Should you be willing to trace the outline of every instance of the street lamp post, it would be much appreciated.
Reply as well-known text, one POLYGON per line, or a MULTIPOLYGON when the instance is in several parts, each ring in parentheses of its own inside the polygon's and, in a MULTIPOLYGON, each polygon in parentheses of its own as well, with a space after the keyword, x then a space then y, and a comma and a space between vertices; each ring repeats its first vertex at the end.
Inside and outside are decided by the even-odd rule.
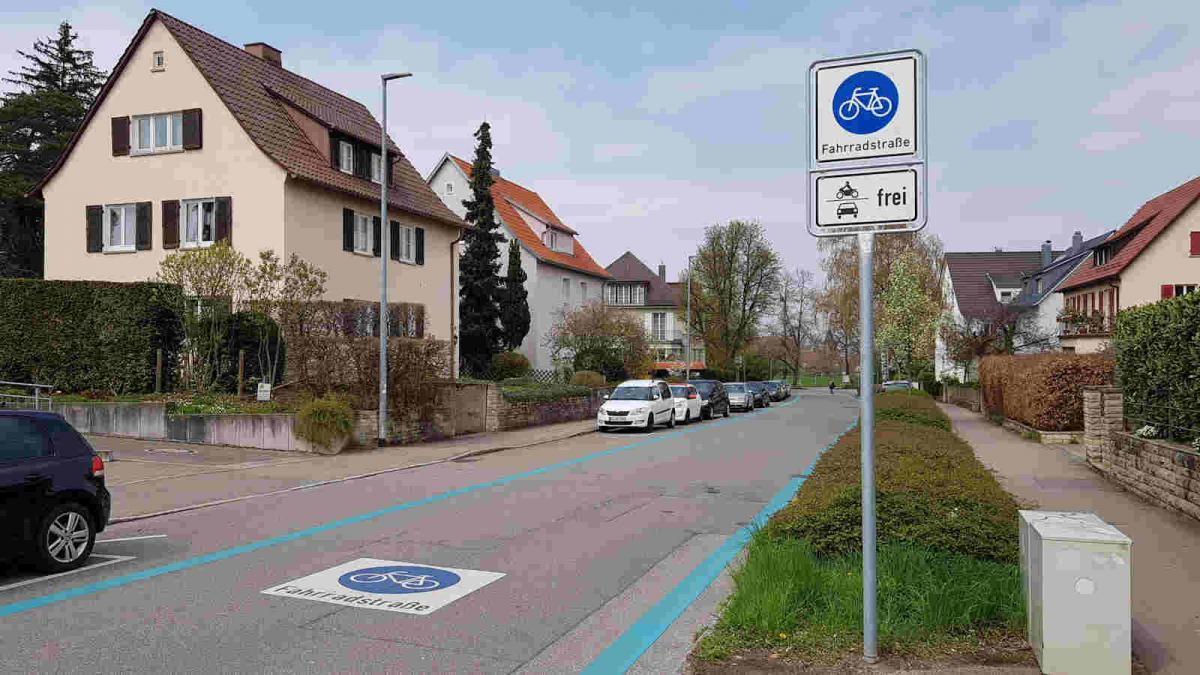
POLYGON ((411 73, 390 73, 381 75, 381 104, 380 201, 380 281, 379 334, 380 338, 379 365, 379 395, 377 441, 380 446, 386 445, 387 435, 387 406, 388 402, 387 379, 387 353, 389 326, 387 309, 388 303, 388 262, 390 255, 390 225, 387 211, 388 171, 387 114, 387 85, 391 80, 410 77, 411 73))
POLYGON ((689 254, 686 278, 687 288, 687 315, 685 323, 685 382, 690 382, 690 368, 693 357, 692 343, 691 306, 692 268, 694 256, 689 254))

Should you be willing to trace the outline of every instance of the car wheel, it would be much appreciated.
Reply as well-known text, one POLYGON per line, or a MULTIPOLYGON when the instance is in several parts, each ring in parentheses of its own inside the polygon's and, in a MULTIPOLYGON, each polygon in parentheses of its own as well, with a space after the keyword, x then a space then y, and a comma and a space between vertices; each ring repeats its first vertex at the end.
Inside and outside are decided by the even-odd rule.
POLYGON ((690 407, 685 413, 685 417, 682 423, 686 425, 691 423, 690 411, 690 407))
POLYGON ((67 502, 54 507, 42 518, 36 531, 33 552, 33 564, 41 571, 48 573, 59 573, 75 569, 83 565, 89 557, 95 542, 95 529, 92 515, 86 507, 74 502, 67 502))
POLYGON ((655 425, 654 415, 652 411, 648 415, 646 424, 644 428, 644 432, 650 432, 654 429, 655 425))
POLYGON ((604 426, 598 426, 598 431, 602 433, 606 432, 610 429, 609 428, 604 426))
POLYGON ((675 428, 676 424, 675 412, 673 408, 670 413, 669 419, 667 425, 667 427, 671 429, 675 428))
POLYGON ((730 406, 727 404, 724 409, 724 412, 723 417, 727 419, 730 415, 730 406))

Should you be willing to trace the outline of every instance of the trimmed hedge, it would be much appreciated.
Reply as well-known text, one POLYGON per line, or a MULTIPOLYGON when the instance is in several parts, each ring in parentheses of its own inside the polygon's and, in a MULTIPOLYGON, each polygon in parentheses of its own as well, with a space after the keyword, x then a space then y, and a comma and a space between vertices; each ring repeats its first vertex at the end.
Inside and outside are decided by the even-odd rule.
POLYGON ((1126 413, 1162 428, 1170 427, 1172 432, 1182 428, 1200 428, 1200 303, 1200 294, 1187 294, 1179 297, 1118 312, 1112 342, 1116 357, 1116 380, 1123 391, 1126 402, 1126 413), (1146 406, 1161 406, 1173 408, 1168 422, 1165 411, 1146 406))
POLYGON ((495 353, 491 358, 489 368, 489 377, 495 380, 502 380, 514 378, 522 378, 528 376, 531 371, 531 365, 527 357, 517 351, 495 353))
POLYGON ((530 385, 502 386, 501 393, 506 400, 512 402, 550 402, 575 397, 585 397, 591 394, 591 387, 565 384, 540 384, 536 383, 530 385))
POLYGON ((588 387, 603 387, 607 384, 604 375, 594 371, 583 370, 573 373, 569 384, 588 387))
MULTIPOLYGON (((905 542, 989 560, 1016 562, 1018 553, 1017 504, 975 456, 971 447, 952 433, 934 427, 880 419, 876 424, 877 529, 880 542, 905 542)), ((823 455, 793 501, 772 518, 767 528, 772 534, 806 539, 820 555, 839 555, 861 551, 860 435, 857 430, 846 435, 823 455)), ((881 408, 916 414, 911 408, 881 408)))
POLYGON ((169 388, 178 366, 183 334, 184 297, 178 286, 155 283, 125 283, 15 279, 0 279, 0 379, 48 384, 68 392, 96 390, 119 394, 154 391, 156 350, 164 350, 164 389, 169 388))
POLYGON ((1086 385, 1104 385, 1113 383, 1114 362, 1112 358, 1098 354, 1081 355, 1057 353, 1050 354, 984 357, 979 370, 983 405, 986 411, 1000 413, 1007 417, 1042 431, 1077 431, 1083 429, 1082 387, 1086 385))

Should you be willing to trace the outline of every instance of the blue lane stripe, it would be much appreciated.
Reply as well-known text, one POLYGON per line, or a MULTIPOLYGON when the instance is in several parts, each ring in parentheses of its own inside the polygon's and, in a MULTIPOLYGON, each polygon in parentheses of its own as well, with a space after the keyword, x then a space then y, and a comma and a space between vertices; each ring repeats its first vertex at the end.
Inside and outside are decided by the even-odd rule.
POLYGON ((821 449, 805 471, 793 479, 769 501, 750 523, 740 528, 653 607, 644 614, 602 652, 583 670, 581 675, 606 675, 614 673, 625 673, 661 636, 666 630, 709 586, 748 543, 754 531, 766 524, 770 516, 785 506, 811 473, 818 459, 858 424, 855 420, 829 444, 821 449))
MULTIPOLYGON (((567 468, 640 447, 719 426, 737 423, 768 410, 764 409, 735 419, 731 418, 711 422, 701 427, 696 427, 659 434, 644 440, 604 450, 493 480, 450 490, 417 500, 402 503, 285 534, 214 552, 54 593, 0 606, 0 617, 9 616, 33 609, 185 570, 301 539, 346 526, 361 523, 384 516, 443 501, 469 493, 500 486, 560 469, 567 468)), ((794 399, 781 407, 794 403, 799 399, 794 399)))

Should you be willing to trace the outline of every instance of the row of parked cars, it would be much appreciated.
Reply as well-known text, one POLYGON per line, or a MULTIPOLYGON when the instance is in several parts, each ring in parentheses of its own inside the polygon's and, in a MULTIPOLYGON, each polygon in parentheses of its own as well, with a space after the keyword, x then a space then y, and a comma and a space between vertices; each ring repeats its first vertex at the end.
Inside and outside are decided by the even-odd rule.
POLYGON ((597 427, 601 431, 631 428, 649 431, 659 424, 672 428, 677 424, 688 424, 720 416, 728 417, 732 411, 746 411, 770 406, 773 401, 782 401, 790 396, 790 385, 784 381, 724 382, 716 380, 693 380, 681 383, 669 383, 663 380, 628 380, 617 386, 602 405, 597 414, 597 427))

